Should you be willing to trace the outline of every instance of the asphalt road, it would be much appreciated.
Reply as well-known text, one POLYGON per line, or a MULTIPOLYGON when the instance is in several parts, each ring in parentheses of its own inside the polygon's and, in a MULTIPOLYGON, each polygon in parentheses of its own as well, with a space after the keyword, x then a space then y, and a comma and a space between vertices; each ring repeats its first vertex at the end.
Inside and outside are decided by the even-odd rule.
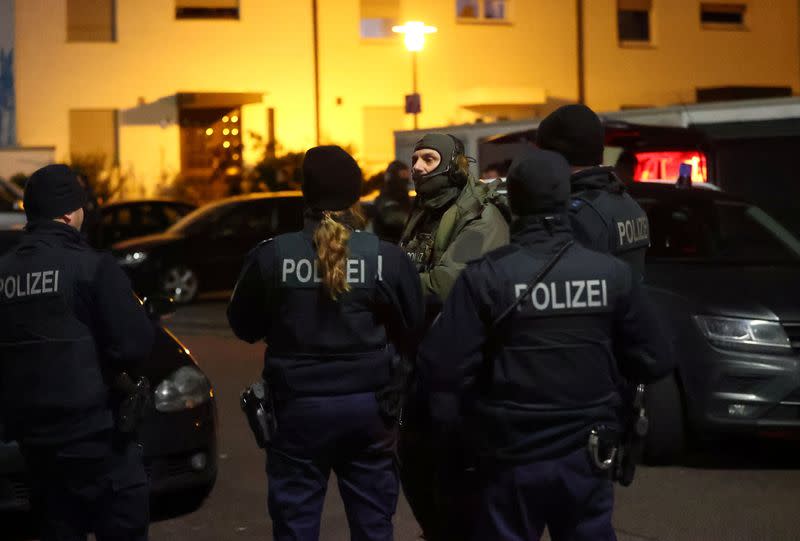
MULTIPOLYGON (((735 441, 704 446, 692 452, 685 465, 672 467, 640 468, 635 485, 629 488, 617 488, 614 523, 620 541, 734 541, 745 540, 794 541, 800 538, 800 445, 793 443, 774 443, 735 441)), ((177 541, 263 540, 271 538, 271 524, 266 512, 266 485, 263 453, 257 449, 238 407, 238 394, 241 388, 260 375, 262 346, 250 346, 234 339, 225 324, 223 302, 205 302, 180 311, 167 323, 193 353, 214 384, 219 410, 220 471, 215 489, 200 509, 187 513, 165 507, 156 509, 156 519, 151 528, 151 539, 177 541)), ((332 478, 323 514, 322 541, 336 541, 349 539, 345 516, 335 483, 332 478)), ((401 498, 395 518, 396 540, 411 541, 416 539, 417 526, 405 501, 401 498)))

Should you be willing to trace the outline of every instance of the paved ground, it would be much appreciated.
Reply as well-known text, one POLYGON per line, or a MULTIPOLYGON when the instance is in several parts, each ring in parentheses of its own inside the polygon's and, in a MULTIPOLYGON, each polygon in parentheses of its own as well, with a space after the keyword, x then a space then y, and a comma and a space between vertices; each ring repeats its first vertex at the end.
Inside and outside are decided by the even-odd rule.
MULTIPOLYGON (((743 540, 793 541, 800 538, 800 447, 794 444, 768 445, 755 442, 728 442, 693 452, 685 466, 664 468, 641 468, 634 487, 617 490, 617 504, 614 521, 620 541, 736 541, 743 540)), ((185 342, 215 385, 220 415, 220 470, 217 485, 202 507, 194 512, 176 515, 174 511, 163 510, 151 529, 151 540, 180 541, 261 540, 271 538, 271 526, 266 514, 266 483, 263 471, 263 456, 256 447, 238 407, 238 391, 260 374, 262 347, 247 345, 233 339, 224 322, 224 303, 206 302, 181 311, 167 323, 185 342)), ((322 541, 348 540, 345 515, 333 481, 324 508, 322 541)), ((415 540, 417 528, 406 503, 401 499, 395 519, 397 541, 415 540)))

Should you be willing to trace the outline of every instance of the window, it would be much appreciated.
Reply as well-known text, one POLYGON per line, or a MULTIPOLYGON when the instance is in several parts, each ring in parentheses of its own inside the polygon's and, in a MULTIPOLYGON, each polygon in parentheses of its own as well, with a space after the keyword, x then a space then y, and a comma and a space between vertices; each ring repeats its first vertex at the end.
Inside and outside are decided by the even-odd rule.
POLYGON ((115 23, 115 0, 67 0, 67 42, 112 42, 116 40, 115 23))
POLYGON ((74 156, 102 158, 105 168, 114 165, 118 162, 117 125, 117 110, 70 110, 69 118, 70 154, 74 156))
POLYGON ((238 108, 208 108, 188 109, 184 108, 179 111, 180 123, 181 157, 182 169, 184 173, 202 175, 224 175, 229 167, 241 167, 242 155, 241 113, 238 108))
POLYGON ((459 20, 466 21, 492 22, 497 21, 503 22, 508 20, 508 0, 456 0, 456 15, 459 20))
POLYGON ((746 4, 710 3, 701 3, 701 23, 704 28, 733 29, 744 29, 745 25, 745 19, 747 8, 746 4))
POLYGON ((647 211, 650 228, 651 245, 647 255, 648 259, 688 259, 719 262, 760 263, 792 262, 800 259, 800 241, 762 210, 746 203, 725 200, 684 202, 659 201, 648 199, 638 199, 639 204, 647 211))
POLYGON ((618 8, 617 16, 618 18, 618 38, 620 42, 647 43, 651 42, 650 20, 651 4, 651 0, 618 0, 617 4, 618 8))
POLYGON ((361 0, 360 5, 360 29, 361 37, 366 39, 377 38, 393 37, 392 26, 398 24, 399 16, 399 0, 361 0))
POLYGON ((176 19, 239 19, 239 0, 176 0, 176 19))

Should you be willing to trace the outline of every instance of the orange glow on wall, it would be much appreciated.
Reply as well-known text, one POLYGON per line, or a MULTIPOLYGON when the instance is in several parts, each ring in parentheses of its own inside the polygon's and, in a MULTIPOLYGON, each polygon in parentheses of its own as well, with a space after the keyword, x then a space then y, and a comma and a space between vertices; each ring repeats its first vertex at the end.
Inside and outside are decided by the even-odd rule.
POLYGON ((697 151, 659 151, 657 152, 640 152, 636 153, 637 162, 634 173, 634 180, 642 182, 675 182, 678 178, 680 165, 685 163, 692 165, 692 183, 704 183, 708 181, 707 170, 707 161, 704 153, 697 151))

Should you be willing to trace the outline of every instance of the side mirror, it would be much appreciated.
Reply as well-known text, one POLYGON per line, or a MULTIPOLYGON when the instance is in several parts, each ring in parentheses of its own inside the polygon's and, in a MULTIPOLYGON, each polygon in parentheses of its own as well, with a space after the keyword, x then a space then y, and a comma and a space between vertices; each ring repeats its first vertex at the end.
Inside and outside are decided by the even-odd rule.
POLYGON ((174 299, 171 297, 163 296, 145 297, 143 303, 146 314, 153 320, 157 320, 174 314, 176 310, 174 299))

